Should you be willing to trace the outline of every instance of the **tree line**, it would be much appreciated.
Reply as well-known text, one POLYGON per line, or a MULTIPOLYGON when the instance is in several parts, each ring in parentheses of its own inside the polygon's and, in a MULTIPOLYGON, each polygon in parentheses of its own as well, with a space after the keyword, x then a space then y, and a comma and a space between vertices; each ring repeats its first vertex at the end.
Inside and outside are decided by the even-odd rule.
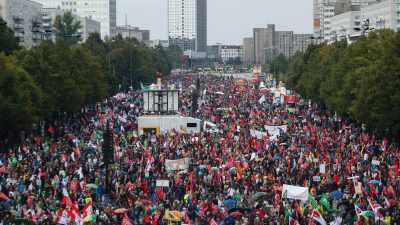
POLYGON ((173 46, 166 48, 159 46, 155 48, 150 48, 133 38, 124 39, 118 36, 103 41, 98 33, 91 34, 85 43, 80 43, 79 35, 76 35, 81 26, 79 22, 73 22, 70 13, 65 13, 64 16, 58 16, 55 21, 53 32, 56 37, 55 41, 43 39, 39 46, 29 49, 21 48, 11 29, 6 26, 0 26, 0 139, 16 131, 30 129, 32 124, 37 123, 41 120, 51 120, 56 118, 61 114, 73 115, 85 106, 98 102, 114 94, 119 91, 128 90, 131 84, 133 89, 139 87, 141 82, 145 83, 154 82, 157 72, 168 76, 173 66, 178 67, 184 62, 180 49, 173 46))
POLYGON ((318 102, 331 111, 336 111, 367 125, 371 128, 388 129, 395 131, 400 128, 400 118, 398 114, 400 107, 400 81, 399 77, 400 65, 400 33, 388 29, 371 32, 366 36, 361 36, 352 44, 342 41, 331 44, 310 45, 305 53, 297 53, 291 61, 289 70, 282 78, 289 88, 296 90, 304 96, 318 102))

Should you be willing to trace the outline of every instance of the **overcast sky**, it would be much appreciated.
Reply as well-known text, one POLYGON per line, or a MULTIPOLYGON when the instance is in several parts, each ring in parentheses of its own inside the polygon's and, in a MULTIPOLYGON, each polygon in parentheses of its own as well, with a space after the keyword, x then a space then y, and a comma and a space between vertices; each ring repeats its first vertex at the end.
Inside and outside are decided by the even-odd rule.
MULTIPOLYGON (((268 23, 276 24, 276 30, 292 30, 296 33, 312 33, 312 0, 208 0, 208 44, 222 43, 225 44, 242 44, 243 37, 252 37, 252 28, 257 27, 266 27, 268 23)), ((125 25, 125 14, 127 14, 128 24, 140 27, 142 29, 150 29, 150 39, 167 39, 168 34, 167 29, 167 4, 168 0, 117 0, 117 25, 125 25)))

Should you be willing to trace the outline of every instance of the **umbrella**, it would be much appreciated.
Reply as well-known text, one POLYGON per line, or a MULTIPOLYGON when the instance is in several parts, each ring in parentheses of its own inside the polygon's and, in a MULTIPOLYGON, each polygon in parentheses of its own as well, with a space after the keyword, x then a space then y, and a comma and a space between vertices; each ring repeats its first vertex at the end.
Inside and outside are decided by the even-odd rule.
POLYGON ((168 212, 175 217, 179 219, 181 219, 183 216, 184 215, 180 212, 175 210, 173 211, 168 212))
POLYGON ((370 179, 369 184, 378 185, 381 183, 380 181, 376 180, 371 180, 370 179))
POLYGON ((121 208, 114 210, 115 215, 116 214, 120 214, 124 213, 128 211, 126 208, 121 208))
POLYGON ((151 202, 149 200, 145 199, 142 199, 138 201, 142 203, 145 205, 150 205, 151 202))
POLYGON ((339 191, 334 191, 330 193, 329 196, 331 198, 342 199, 343 197, 343 193, 339 191))
POLYGON ((243 216, 243 213, 239 212, 235 211, 237 212, 233 212, 228 215, 231 216, 238 217, 243 216))
POLYGON ((227 223, 228 223, 235 220, 237 218, 233 216, 229 216, 225 218, 224 222, 227 223))
POLYGON ((229 200, 225 200, 223 203, 226 205, 235 205, 236 203, 237 202, 231 199, 227 199, 229 200))
POLYGON ((97 185, 93 183, 90 183, 85 186, 88 188, 96 189, 99 187, 97 185))
POLYGON ((282 157, 279 155, 274 155, 273 160, 277 161, 281 160, 282 157))
POLYGON ((256 199, 267 194, 266 192, 259 192, 255 193, 252 197, 254 199, 256 199))

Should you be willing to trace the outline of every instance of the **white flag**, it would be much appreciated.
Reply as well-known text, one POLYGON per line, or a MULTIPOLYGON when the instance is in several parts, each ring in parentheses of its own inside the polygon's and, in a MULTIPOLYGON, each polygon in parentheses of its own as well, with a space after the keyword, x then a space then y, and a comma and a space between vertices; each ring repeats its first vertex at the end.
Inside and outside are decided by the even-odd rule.
POLYGON ((259 100, 260 105, 261 104, 266 100, 265 95, 263 95, 259 100))

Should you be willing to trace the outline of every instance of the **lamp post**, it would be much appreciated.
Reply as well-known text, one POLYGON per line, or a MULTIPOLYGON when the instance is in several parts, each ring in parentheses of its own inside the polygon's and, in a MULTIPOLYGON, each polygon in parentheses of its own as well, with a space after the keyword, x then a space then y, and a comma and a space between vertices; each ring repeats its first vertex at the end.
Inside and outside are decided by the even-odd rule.
POLYGON ((110 38, 109 43, 109 76, 111 76, 111 43, 114 42, 115 42, 115 40, 111 40, 110 38))
POLYGON ((130 89, 132 92, 133 88, 133 64, 132 59, 133 61, 132 52, 132 47, 136 46, 135 44, 131 44, 130 47, 130 89))

